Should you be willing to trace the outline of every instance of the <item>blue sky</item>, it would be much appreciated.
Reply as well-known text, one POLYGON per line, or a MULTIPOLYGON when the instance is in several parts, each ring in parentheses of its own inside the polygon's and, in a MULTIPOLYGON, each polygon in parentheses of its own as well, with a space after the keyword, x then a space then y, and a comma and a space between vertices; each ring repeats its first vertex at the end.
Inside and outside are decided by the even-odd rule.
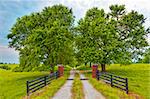
MULTIPOLYGON (((55 4, 62 4, 68 6, 68 7, 73 9, 74 14, 76 18, 76 21, 82 17, 83 17, 85 13, 89 8, 94 7, 102 8, 109 12, 109 6, 113 4, 125 4, 127 9, 127 11, 131 11, 132 9, 137 11, 140 13, 144 14, 144 15, 147 19, 145 24, 146 28, 150 26, 150 9, 149 0, 0 0, 0 62, 17 63, 19 62, 18 56, 18 52, 16 51, 12 48, 8 48, 8 43, 7 34, 8 34, 10 29, 14 23, 15 23, 17 18, 22 16, 25 15, 29 14, 33 12, 41 11, 45 6, 51 6, 55 4)), ((150 41, 150 36, 147 39, 149 43, 150 41)))

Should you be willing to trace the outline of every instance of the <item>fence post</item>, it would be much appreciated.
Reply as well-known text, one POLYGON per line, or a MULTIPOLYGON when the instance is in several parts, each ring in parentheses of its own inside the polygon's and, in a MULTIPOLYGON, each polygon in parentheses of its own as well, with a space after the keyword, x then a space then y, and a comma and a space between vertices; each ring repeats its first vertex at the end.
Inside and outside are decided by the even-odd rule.
POLYGON ((111 74, 111 88, 113 85, 113 79, 111 74))
POLYGON ((26 84, 27 88, 27 96, 29 96, 29 82, 27 80, 26 84))
POLYGON ((44 79, 45 87, 46 85, 46 77, 45 75, 44 79))
POLYGON ((97 70, 96 77, 98 81, 99 79, 99 70, 97 70))
POLYGON ((126 79, 126 94, 128 94, 128 79, 126 77, 125 81, 126 79))
POLYGON ((97 76, 98 65, 96 64, 95 63, 92 67, 92 78, 96 78, 97 77, 96 74, 97 76))

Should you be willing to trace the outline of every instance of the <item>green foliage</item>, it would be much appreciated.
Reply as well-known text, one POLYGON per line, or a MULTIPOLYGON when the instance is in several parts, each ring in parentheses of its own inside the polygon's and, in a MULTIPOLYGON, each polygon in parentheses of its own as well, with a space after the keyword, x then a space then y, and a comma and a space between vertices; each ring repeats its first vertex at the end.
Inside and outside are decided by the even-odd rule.
POLYGON ((55 5, 53 6, 44 8, 42 12, 36 13, 32 13, 32 14, 27 16, 27 15, 17 19, 17 21, 13 26, 11 29, 11 33, 7 37, 12 40, 9 42, 9 46, 14 48, 19 51, 20 59, 20 66, 21 68, 17 70, 25 71, 29 71, 33 69, 32 68, 41 66, 39 65, 42 64, 46 66, 52 65, 51 66, 51 68, 54 68, 54 65, 59 64, 71 64, 71 63, 73 59, 73 53, 74 53, 72 44, 73 40, 72 28, 73 28, 74 17, 71 9, 68 8, 62 5, 55 5))
MULTIPOLYGON (((23 71, 23 68, 21 66, 13 68, 12 71, 15 72, 23 72, 24 71, 29 72, 30 71, 35 72, 39 71, 40 72, 45 71, 50 72, 51 71, 51 67, 49 66, 41 66, 43 65, 39 66, 37 68, 37 66, 33 68, 32 69, 29 65, 29 68, 25 68, 23 71)), ((64 71, 69 71, 73 68, 71 66, 67 65, 64 66, 64 71)), ((54 66, 54 71, 57 71, 58 70, 58 66, 54 66)))
POLYGON ((79 70, 91 70, 93 69, 89 66, 81 65, 79 66, 77 66, 76 69, 79 70))
POLYGON ((47 66, 38 66, 40 67, 36 67, 31 71, 50 71, 50 65, 49 67, 47 66))
MULTIPOLYGON (((32 67, 29 66, 29 67, 24 68, 20 66, 15 68, 11 71, 16 72, 24 72, 22 71, 27 72, 28 72, 32 70, 32 67)), ((37 70, 37 71, 41 71, 39 70, 41 69, 37 70)), ((43 69, 44 69, 44 68, 43 67, 43 69)))
POLYGON ((64 67, 64 71, 69 71, 73 69, 71 66, 67 65, 65 66, 64 67))
POLYGON ((132 63, 133 60, 138 60, 143 54, 143 49, 148 46, 147 42, 145 38, 150 32, 150 28, 146 29, 143 25, 145 21, 144 15, 140 14, 136 11, 126 12, 125 5, 110 5, 110 13, 106 13, 103 9, 99 9, 95 7, 88 10, 86 13, 85 17, 80 19, 76 28, 74 28, 74 18, 72 10, 62 5, 55 5, 51 7, 45 7, 41 12, 35 13, 18 18, 16 23, 12 27, 9 36, 8 34, 8 39, 10 39, 9 46, 14 48, 19 51, 20 59, 20 67, 22 68, 17 68, 17 70, 24 71, 31 71, 33 68, 40 67, 41 63, 43 67, 47 70, 46 66, 51 66, 50 70, 54 70, 54 66, 58 64, 71 65, 69 66, 76 65, 80 65, 83 63, 89 63, 87 62, 102 64, 109 64, 113 63, 128 64, 132 63))
POLYGON ((124 14, 125 14, 125 5, 112 5, 109 7, 111 11, 112 12, 107 15, 113 16, 112 17, 117 19, 118 21, 119 19, 119 17, 124 14))
POLYGON ((23 70, 23 68, 21 67, 16 67, 11 71, 16 72, 22 72, 23 70))
MULTIPOLYGON (((9 69, 10 67, 9 71, 14 71, 12 70, 20 65, 17 64, 0 64, 0 68, 1 66, 8 66, 9 69)), ((8 67, 6 67, 6 68, 7 68, 8 67)))
POLYGON ((150 32, 144 28, 143 24, 145 20, 144 16, 135 11, 132 11, 128 13, 125 10, 125 6, 123 5, 114 5, 110 6, 111 13, 106 14, 103 9, 93 8, 89 9, 86 13, 85 17, 79 20, 79 24, 76 29, 76 44, 78 49, 76 53, 77 53, 77 57, 81 57, 83 59, 79 59, 86 63, 88 62, 104 64, 116 63, 127 64, 131 63, 133 59, 139 59, 140 55, 143 55, 142 50, 147 46, 148 46, 146 39, 145 41, 145 36, 150 32))
POLYGON ((147 49, 143 56, 145 57, 140 61, 143 63, 150 63, 150 48, 148 49, 147 49))
POLYGON ((2 65, 1 64, 0 69, 10 70, 11 68, 6 65, 2 65))

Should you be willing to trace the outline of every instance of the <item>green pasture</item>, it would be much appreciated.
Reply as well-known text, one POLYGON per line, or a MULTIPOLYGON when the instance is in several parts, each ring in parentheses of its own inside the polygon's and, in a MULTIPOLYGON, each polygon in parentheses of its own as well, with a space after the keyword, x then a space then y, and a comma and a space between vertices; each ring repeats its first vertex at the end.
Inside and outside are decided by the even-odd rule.
MULTIPOLYGON (((110 64, 112 65, 107 65, 106 67, 106 71, 111 73, 115 75, 121 76, 122 77, 126 77, 128 78, 129 86, 129 92, 130 92, 141 95, 143 97, 146 99, 150 99, 150 64, 136 64, 126 65, 114 64, 110 64)), ((85 66, 81 66, 77 69, 80 70, 84 70, 85 66)), ((88 66, 86 66, 86 70, 90 70, 91 68, 88 66)), ((107 94, 108 91, 108 93, 110 92, 109 88, 105 93, 107 94)), ((101 87, 102 89, 105 87, 101 86, 97 86, 97 87, 101 87)), ((99 65, 99 70, 101 70, 101 68, 99 65)), ((94 82, 96 81, 91 80, 94 82)), ((91 84, 93 84, 92 82, 91 84)), ((102 92, 103 94, 103 91, 102 92)))
MULTIPOLYGON (((11 68, 10 70, 0 69, 0 99, 19 99, 25 96, 26 94, 26 82, 27 80, 31 80, 41 76, 47 75, 50 73, 48 72, 12 72, 13 69, 19 65, 17 64, 0 64, 0 66, 4 66, 3 65, 7 66, 11 68)), ((68 66, 64 67, 66 68, 65 71, 68 71, 72 68, 68 66)), ((63 79, 65 80, 62 80, 63 83, 66 79, 63 79)), ((55 67, 55 70, 57 70, 57 67, 55 67)), ((62 84, 59 86, 58 86, 59 88, 62 84)), ((58 91, 58 88, 57 89, 58 91)))
POLYGON ((147 99, 150 99, 150 64, 138 64, 126 65, 122 65, 116 64, 118 65, 113 65, 107 66, 107 71, 114 74, 124 77, 127 77, 128 78, 129 86, 129 90, 130 92, 134 92, 140 95, 141 95, 147 99))
POLYGON ((1 70, 0 68, 0 99, 20 99, 21 97, 26 95, 26 82, 27 80, 31 80, 38 77, 43 76, 48 74, 48 72, 13 72, 5 70, 1 70))

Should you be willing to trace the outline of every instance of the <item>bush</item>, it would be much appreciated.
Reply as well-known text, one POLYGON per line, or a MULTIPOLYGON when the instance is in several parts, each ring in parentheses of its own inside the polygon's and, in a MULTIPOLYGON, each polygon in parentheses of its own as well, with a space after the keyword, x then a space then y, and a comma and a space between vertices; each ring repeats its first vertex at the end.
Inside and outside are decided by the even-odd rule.
POLYGON ((50 71, 50 67, 46 66, 42 66, 36 67, 32 68, 34 67, 25 67, 25 68, 21 66, 15 68, 11 71, 16 72, 28 72, 32 71, 30 72, 35 71, 50 71))
POLYGON ((0 66, 0 69, 10 70, 11 68, 5 65, 4 66, 0 66))
POLYGON ((36 67, 31 71, 50 71, 50 67, 48 66, 38 66, 40 67, 36 67))
POLYGON ((22 70, 25 72, 29 72, 32 71, 32 67, 28 66, 30 67, 26 67, 22 70))
POLYGON ((21 67, 16 67, 11 71, 16 72, 22 72, 23 70, 23 68, 21 67))

